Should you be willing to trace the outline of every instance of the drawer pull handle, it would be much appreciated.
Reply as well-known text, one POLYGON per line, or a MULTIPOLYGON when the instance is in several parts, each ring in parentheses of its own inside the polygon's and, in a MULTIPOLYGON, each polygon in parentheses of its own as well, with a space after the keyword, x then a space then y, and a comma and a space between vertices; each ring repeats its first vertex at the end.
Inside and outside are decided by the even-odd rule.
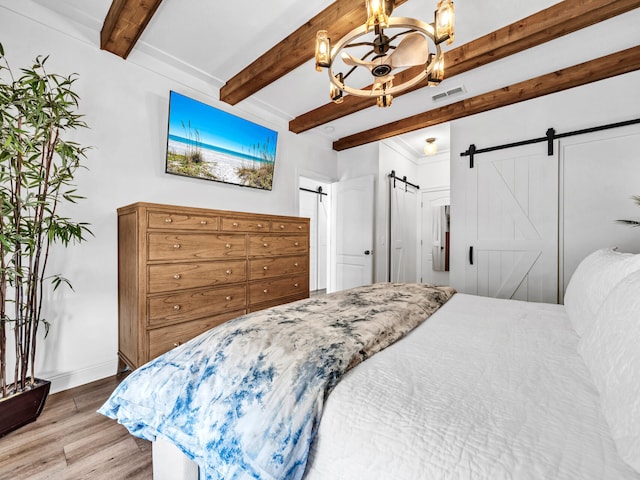
POLYGON ((298 267, 299 265, 298 261, 297 263, 296 261, 294 264, 295 267, 298 267))
POLYGON ((266 271, 268 270, 268 266, 264 265, 266 266, 263 266, 263 270, 266 271))
POLYGON ((233 221, 232 226, 237 228, 239 225, 237 222, 234 222, 233 221))
POLYGON ((261 228, 259 229, 263 228, 263 225, 262 224, 257 224, 257 228, 261 228))
POLYGON ((303 227, 300 225, 298 227, 299 230, 302 230, 303 227))
POLYGON ((233 272, 232 271, 231 269, 227 269, 225 273, 228 275, 229 275, 233 272))
POLYGON ((172 345, 175 347, 177 347, 181 345, 183 343, 179 342, 176 342, 172 345))
POLYGON ((175 244, 172 246, 176 249, 182 248, 181 247, 181 245, 179 244, 175 244))
POLYGON ((263 292, 263 293, 267 294, 265 293, 268 293, 268 290, 266 289, 264 289, 263 292))
POLYGON ((282 225, 281 223, 280 228, 281 229, 285 229, 285 225, 282 225))
POLYGON ((173 309, 177 311, 181 309, 181 306, 179 305, 174 305, 173 309))
POLYGON ((295 287, 297 288, 299 285, 298 283, 295 283, 294 286, 295 287))
POLYGON ((179 274, 175 274, 173 277, 174 279, 179 280, 181 277, 181 275, 179 274))
POLYGON ((166 218, 165 221, 165 223, 169 224, 172 223, 172 219, 170 218, 166 218))
POLYGON ((201 220, 200 224, 203 225, 207 225, 207 221, 205 220, 201 220))
POLYGON ((294 244, 295 246, 299 246, 299 242, 295 242, 294 244))
POLYGON ((231 248, 231 244, 227 243, 226 245, 225 243, 225 248, 229 249, 231 248))
POLYGON ((232 300, 232 297, 231 296, 227 296, 226 295, 225 300, 228 301, 232 300))
POLYGON ((266 247, 264 248, 268 247, 268 243, 263 243, 263 247, 266 247))

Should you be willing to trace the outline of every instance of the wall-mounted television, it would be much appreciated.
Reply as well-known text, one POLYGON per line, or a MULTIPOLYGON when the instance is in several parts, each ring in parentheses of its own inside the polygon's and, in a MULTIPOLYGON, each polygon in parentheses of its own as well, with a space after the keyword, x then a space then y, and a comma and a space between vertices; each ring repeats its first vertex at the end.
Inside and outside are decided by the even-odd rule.
POLYGON ((269 190, 272 189, 277 143, 277 132, 172 91, 169 100, 169 114, 166 163, 166 173, 269 190))

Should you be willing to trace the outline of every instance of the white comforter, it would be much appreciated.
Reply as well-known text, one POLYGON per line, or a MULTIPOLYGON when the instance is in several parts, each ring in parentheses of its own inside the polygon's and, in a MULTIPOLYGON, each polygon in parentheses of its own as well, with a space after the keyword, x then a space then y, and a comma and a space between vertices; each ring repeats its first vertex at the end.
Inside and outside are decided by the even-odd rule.
POLYGON ((587 369, 576 350, 578 338, 572 329, 562 306, 508 301, 457 294, 433 316, 401 341, 374 356, 347 374, 329 396, 304 480, 356 480, 514 479, 639 480, 640 476, 619 458, 600 409, 599 398, 587 369))

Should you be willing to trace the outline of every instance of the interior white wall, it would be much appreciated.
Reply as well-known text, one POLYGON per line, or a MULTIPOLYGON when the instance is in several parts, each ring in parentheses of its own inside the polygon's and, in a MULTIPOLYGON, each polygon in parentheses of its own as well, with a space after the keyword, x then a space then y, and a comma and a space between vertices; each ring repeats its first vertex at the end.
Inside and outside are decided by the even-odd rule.
MULTIPOLYGON (((465 217, 466 191, 464 183, 464 171, 469 168, 469 157, 459 157, 460 152, 466 151, 470 144, 475 144, 477 148, 481 148, 543 136, 548 128, 552 127, 559 133, 640 117, 640 91, 637 87, 640 83, 640 71, 623 75, 472 116, 451 122, 451 236, 452 240, 451 271, 451 284, 460 291, 465 292, 465 271, 467 246, 465 240, 465 217)), ((640 179, 640 162, 637 170, 628 173, 640 179)), ((602 202, 607 203, 607 198, 602 198, 602 202)), ((543 143, 540 148, 547 148, 543 143)))
POLYGON ((368 175, 372 175, 377 176, 379 167, 379 143, 376 142, 352 148, 338 152, 337 157, 337 175, 339 180, 343 180, 368 175))
POLYGON ((116 370, 117 336, 117 208, 138 201, 155 202, 209 208, 289 215, 297 215, 298 170, 316 174, 322 178, 337 178, 336 155, 327 141, 317 141, 313 135, 296 135, 288 132, 287 122, 266 111, 262 111, 250 105, 234 108, 218 101, 215 89, 203 80, 150 60, 138 53, 126 61, 97 47, 98 38, 88 38, 84 30, 30 1, 15 2, 0 0, 0 41, 10 62, 15 69, 29 65, 37 55, 51 55, 47 63, 49 71, 67 75, 74 72, 80 75, 75 88, 80 97, 80 109, 91 129, 74 134, 73 140, 93 147, 86 162, 88 169, 77 176, 78 193, 88 198, 75 205, 65 206, 63 213, 78 221, 87 221, 94 235, 84 244, 54 250, 48 272, 64 274, 74 286, 74 293, 65 288, 49 295, 44 315, 51 324, 49 338, 40 342, 37 375, 53 380, 52 391, 58 391, 114 374, 116 370), (167 126, 168 96, 171 89, 279 131, 273 191, 266 191, 165 174, 164 167, 167 126))
POLYGON ((418 183, 423 191, 446 188, 450 187, 450 151, 438 153, 431 157, 426 157, 420 160, 417 172, 418 178, 418 183))

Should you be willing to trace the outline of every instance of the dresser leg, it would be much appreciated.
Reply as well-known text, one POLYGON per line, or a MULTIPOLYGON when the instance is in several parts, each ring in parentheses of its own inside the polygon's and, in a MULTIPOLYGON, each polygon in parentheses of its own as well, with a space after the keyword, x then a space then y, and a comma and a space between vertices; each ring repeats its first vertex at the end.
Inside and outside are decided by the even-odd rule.
POLYGON ((126 364, 120 356, 118 356, 118 363, 116 375, 117 373, 117 375, 129 370, 129 366, 126 364))

